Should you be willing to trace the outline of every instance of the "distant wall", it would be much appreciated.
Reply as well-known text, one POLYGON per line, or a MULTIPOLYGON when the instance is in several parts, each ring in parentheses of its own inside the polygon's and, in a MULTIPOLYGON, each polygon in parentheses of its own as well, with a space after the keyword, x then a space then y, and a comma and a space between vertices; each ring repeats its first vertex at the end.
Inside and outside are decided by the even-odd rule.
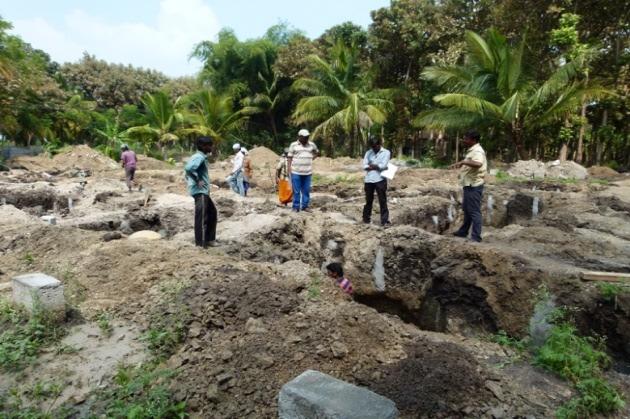
POLYGON ((2 159, 8 160, 15 157, 22 156, 34 156, 42 153, 44 149, 40 146, 35 146, 33 147, 5 147, 0 149, 0 155, 4 158, 2 159))

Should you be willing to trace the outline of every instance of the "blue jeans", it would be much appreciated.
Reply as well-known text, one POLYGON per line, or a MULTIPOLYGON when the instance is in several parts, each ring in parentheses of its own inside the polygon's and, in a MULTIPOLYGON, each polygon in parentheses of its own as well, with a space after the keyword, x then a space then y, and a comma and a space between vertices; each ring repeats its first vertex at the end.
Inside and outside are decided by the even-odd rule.
POLYGON ((311 180, 312 175, 302 175, 292 174, 291 177, 293 193, 293 210, 299 211, 308 208, 310 200, 310 196, 311 180))
POLYGON ((478 242, 482 241, 481 235, 482 225, 481 204, 484 186, 482 185, 477 187, 467 186, 463 188, 463 202, 464 220, 463 224, 455 234, 461 237, 467 237, 472 224, 472 230, 471 239, 478 242))
POLYGON ((245 194, 245 190, 243 182, 244 182, 244 178, 242 170, 240 170, 231 176, 230 183, 232 190, 242 196, 246 195, 245 194))

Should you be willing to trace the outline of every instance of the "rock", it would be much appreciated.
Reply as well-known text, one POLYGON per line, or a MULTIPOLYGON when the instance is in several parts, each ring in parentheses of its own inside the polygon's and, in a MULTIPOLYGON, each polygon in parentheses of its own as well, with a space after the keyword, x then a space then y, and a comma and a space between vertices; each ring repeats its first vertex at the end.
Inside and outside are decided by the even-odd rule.
POLYGON ((570 179, 583 180, 588 177, 588 173, 587 169, 577 163, 570 161, 566 161, 564 162, 557 162, 559 164, 552 164, 556 162, 552 162, 546 163, 546 176, 549 177, 563 179, 570 179))
POLYGON ((122 233, 128 235, 132 235, 134 232, 132 228, 131 227, 129 220, 123 220, 120 224, 119 228, 122 233))
POLYGON ((399 417, 399 413, 394 403, 390 400, 371 391, 337 379, 317 371, 308 370, 282 387, 278 400, 278 415, 280 419, 297 419, 308 418, 331 419, 393 419, 399 417))
POLYGON ((220 353, 220 357, 223 362, 226 362, 230 360, 233 356, 233 352, 229 351, 230 350, 225 350, 220 353))
POLYGON ((220 385, 225 384, 230 381, 234 378, 234 375, 233 374, 229 372, 225 372, 216 376, 217 383, 220 385))
POLYGON ((155 240, 159 240, 163 237, 158 233, 153 231, 147 230, 142 230, 144 231, 139 231, 130 235, 129 238, 131 240, 147 240, 151 241, 155 240))
POLYGON ((121 233, 116 231, 117 232, 109 232, 105 233, 102 237, 102 239, 104 242, 108 242, 114 240, 118 240, 122 238, 122 234, 121 233))
POLYGON ((246 322, 245 327, 247 332, 253 334, 260 334, 267 333, 267 329, 265 328, 263 323, 261 319, 257 319, 253 318, 250 317, 246 322))
POLYGON ((348 354, 349 351, 346 345, 338 341, 336 341, 331 344, 331 350, 334 357, 340 359, 344 357, 348 354))
POLYGON ((265 369, 269 368, 274 365, 275 361, 272 357, 266 354, 257 354, 253 356, 264 369, 265 369))
POLYGON ((16 304, 24 306, 31 314, 39 310, 44 310, 49 313, 57 320, 64 320, 66 307, 65 308, 64 287, 60 281, 53 277, 42 273, 32 273, 14 277, 12 280, 13 296, 13 300, 16 304))
POLYGON ((526 161, 520 160, 510 165, 510 166, 507 172, 510 176, 524 178, 539 178, 541 179, 545 177, 546 171, 545 164, 539 161, 535 160, 530 160, 526 161))
POLYGON ((294 334, 290 334, 286 339, 286 342, 292 344, 298 343, 302 341, 302 339, 301 337, 294 334))
POLYGON ((504 401, 504 397, 502 389, 500 384, 496 382, 492 381, 485 381, 485 386, 488 390, 492 392, 495 397, 500 401, 504 401))
POLYGON ((214 403, 218 402, 219 400, 219 389, 217 385, 215 384, 210 384, 207 389, 206 393, 206 397, 209 402, 214 403))

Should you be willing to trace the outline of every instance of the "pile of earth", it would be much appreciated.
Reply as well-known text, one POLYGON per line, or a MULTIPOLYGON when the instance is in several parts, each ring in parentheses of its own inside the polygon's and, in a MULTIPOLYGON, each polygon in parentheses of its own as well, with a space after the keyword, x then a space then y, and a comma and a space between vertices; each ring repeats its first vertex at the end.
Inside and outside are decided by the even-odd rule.
POLYGON ((57 173, 65 172, 71 170, 105 171, 118 169, 119 165, 115 161, 86 145, 79 145, 65 149, 60 153, 51 158, 45 155, 35 156, 22 156, 14 158, 10 162, 11 166, 16 167, 21 167, 31 171, 57 173))
POLYGON ((547 177, 563 179, 573 179, 582 180, 588 178, 588 171, 582 166, 572 161, 563 161, 565 162, 555 161, 545 163, 535 160, 528 160, 526 161, 520 160, 510 166, 507 172, 510 176, 524 178, 543 178, 547 177))
POLYGON ((616 170, 606 166, 592 166, 588 168, 588 172, 590 176, 598 178, 614 178, 620 175, 616 170))
POLYGON ((138 166, 138 170, 173 170, 174 166, 164 161, 156 159, 152 157, 141 154, 137 154, 138 166))

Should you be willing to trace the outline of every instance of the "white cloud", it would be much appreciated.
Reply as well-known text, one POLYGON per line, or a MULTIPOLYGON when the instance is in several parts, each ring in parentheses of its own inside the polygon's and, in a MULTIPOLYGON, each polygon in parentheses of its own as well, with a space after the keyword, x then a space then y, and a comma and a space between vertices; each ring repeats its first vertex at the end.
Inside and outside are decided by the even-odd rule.
POLYGON ((203 0, 162 0, 154 24, 150 25, 142 22, 105 22, 96 17, 78 9, 67 14, 61 27, 55 28, 42 18, 14 21, 15 32, 32 45, 49 53, 53 59, 61 62, 78 60, 85 51, 107 61, 126 64, 159 70, 171 76, 189 75, 194 73, 200 68, 200 63, 194 60, 189 62, 188 57, 194 45, 202 40, 213 39, 220 29, 219 23, 212 9, 205 4, 203 0))

